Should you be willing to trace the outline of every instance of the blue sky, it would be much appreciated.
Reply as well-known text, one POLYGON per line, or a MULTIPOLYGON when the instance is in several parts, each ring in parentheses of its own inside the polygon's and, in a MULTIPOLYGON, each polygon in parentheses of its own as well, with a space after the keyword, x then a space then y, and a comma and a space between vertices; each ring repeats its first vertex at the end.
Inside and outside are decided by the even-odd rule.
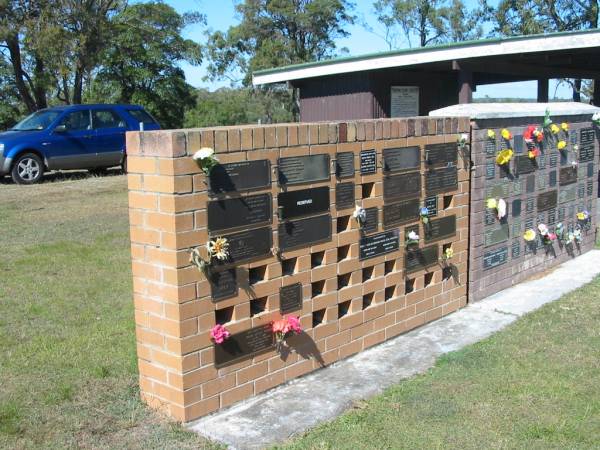
MULTIPOLYGON (((233 4, 233 0, 164 0, 181 13, 192 10, 204 13, 207 17, 208 27, 214 30, 226 30, 230 26, 237 23, 233 4)), ((385 41, 359 24, 355 24, 348 29, 350 36, 337 41, 338 48, 347 47, 350 55, 357 55, 374 52, 385 51, 389 49, 385 41)), ((492 97, 505 95, 508 91, 513 97, 536 97, 536 86, 535 82, 503 84, 501 89, 498 85, 480 86, 475 94, 476 97, 492 97)), ((183 68, 189 83, 197 87, 204 87, 212 90, 220 87, 229 85, 228 81, 214 83, 203 81, 206 71, 206 66, 194 67, 184 64, 183 68)), ((374 17, 371 0, 356 0, 356 14, 376 30, 377 23, 374 17)), ((199 42, 205 42, 204 28, 199 25, 190 27, 185 31, 186 37, 199 42)), ((557 91, 558 97, 565 98, 570 97, 570 89, 561 86, 557 91)), ((551 82, 550 89, 550 95, 554 95, 556 83, 551 82)), ((475 0, 467 0, 467 4, 474 4, 475 0)))

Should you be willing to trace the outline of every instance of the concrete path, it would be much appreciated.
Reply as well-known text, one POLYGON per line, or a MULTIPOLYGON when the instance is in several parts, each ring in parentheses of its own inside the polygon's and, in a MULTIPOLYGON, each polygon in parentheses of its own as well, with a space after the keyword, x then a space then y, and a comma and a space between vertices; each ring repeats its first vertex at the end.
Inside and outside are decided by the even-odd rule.
POLYGON ((563 295, 591 281, 600 271, 600 250, 594 250, 556 268, 551 274, 535 280, 527 281, 465 308, 455 313, 321 370, 274 389, 223 411, 189 424, 189 429, 236 449, 260 449, 285 440, 339 415, 350 407, 354 401, 374 396, 393 384, 429 369, 441 354, 457 350, 483 339, 513 322, 523 315, 559 298, 563 295))

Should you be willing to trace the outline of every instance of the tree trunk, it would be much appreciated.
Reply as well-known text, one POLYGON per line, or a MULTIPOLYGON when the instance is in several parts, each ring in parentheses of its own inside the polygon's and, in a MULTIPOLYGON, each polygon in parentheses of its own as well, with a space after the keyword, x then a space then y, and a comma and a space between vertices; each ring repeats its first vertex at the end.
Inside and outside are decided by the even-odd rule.
POLYGON ((72 102, 74 104, 82 104, 83 77, 83 72, 79 67, 75 73, 73 89, 72 102))
POLYGON ((44 73, 45 69, 42 59, 35 55, 35 62, 33 82, 34 84, 34 93, 36 104, 37 109, 42 109, 47 107, 47 95, 46 88, 40 84, 40 80, 43 80, 45 75, 44 73))
POLYGON ((573 89, 573 101, 576 102, 580 102, 581 100, 581 90, 582 80, 580 79, 576 79, 574 80, 573 89))
POLYGON ((21 99, 30 113, 37 111, 36 103, 25 83, 25 74, 22 68, 22 64, 20 47, 17 35, 11 35, 5 40, 8 48, 17 90, 21 99))

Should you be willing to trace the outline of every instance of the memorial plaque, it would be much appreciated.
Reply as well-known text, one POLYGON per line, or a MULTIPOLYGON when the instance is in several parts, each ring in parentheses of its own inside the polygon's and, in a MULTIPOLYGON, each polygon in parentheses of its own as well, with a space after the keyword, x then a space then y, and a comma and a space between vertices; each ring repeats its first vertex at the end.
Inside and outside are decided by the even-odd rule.
POLYGON ((534 211, 535 207, 535 200, 532 196, 531 198, 527 198, 526 203, 526 212, 529 213, 534 211))
POLYGON ((577 167, 566 167, 560 169, 559 178, 559 185, 562 186, 572 184, 577 182, 577 167))
POLYGON ((330 158, 328 154, 318 154, 313 155, 278 158, 279 185, 290 185, 326 181, 330 180, 330 158))
POLYGON ((415 198, 409 200, 391 204, 385 204, 383 207, 383 224, 385 228, 417 220, 419 216, 419 200, 415 198))
POLYGON ((514 220, 512 224, 512 234, 515 236, 517 236, 521 234, 521 220, 514 220))
POLYGON ((485 230, 484 237, 484 246, 486 247, 507 241, 509 238, 509 225, 506 223, 498 223, 495 227, 491 227, 485 230))
POLYGON ((525 148, 523 135, 515 135, 514 138, 514 149, 516 154, 522 154, 525 148))
POLYGON ((411 147, 399 148, 389 148, 383 150, 383 168, 384 172, 394 172, 419 169, 421 160, 421 151, 419 146, 412 146, 411 147))
POLYGON ((561 222, 565 219, 565 217, 566 211, 564 207, 562 207, 558 209, 558 221, 561 222))
POLYGON ((502 181, 493 182, 487 183, 485 193, 485 199, 494 198, 496 199, 501 198, 507 198, 510 194, 509 190, 510 186, 509 182, 502 181))
POLYGON ((541 169, 545 169, 546 167, 546 156, 544 155, 542 155, 538 157, 538 167, 541 169))
POLYGON ((211 194, 214 194, 237 191, 245 191, 266 188, 271 186, 271 172, 269 160, 259 160, 255 161, 244 161, 232 163, 220 164, 216 165, 210 172, 209 179, 209 190, 211 194))
POLYGON ((595 132, 593 128, 580 129, 579 162, 593 161, 595 152, 595 132))
POLYGON ((488 161, 486 164, 486 170, 485 174, 486 179, 493 179, 495 178, 496 164, 494 161, 488 161))
POLYGON ((282 315, 297 311, 302 309, 303 299, 302 283, 296 283, 291 285, 280 288, 280 312, 282 315))
POLYGON ((376 173, 377 169, 376 150, 372 149, 373 150, 364 150, 360 152, 360 174, 364 175, 376 173))
POLYGON ((518 180, 513 180, 512 184, 513 188, 513 195, 517 196, 522 194, 523 188, 523 184, 525 180, 520 180, 516 179, 518 180))
POLYGON ((209 201, 207 207, 207 224, 209 232, 259 224, 272 222, 272 201, 271 194, 261 194, 229 199, 209 201))
POLYGON ((593 177, 594 175, 594 163, 592 162, 587 164, 587 177, 593 177))
POLYGON ((354 152, 342 152, 336 154, 336 176, 339 178, 354 177, 354 152))
POLYGON ((421 249, 407 250, 405 253, 405 261, 404 268, 406 273, 411 273, 437 264, 439 259, 439 250, 437 245, 430 246, 421 249))
POLYGON ((457 190, 458 188, 458 173, 456 167, 448 167, 443 169, 429 170, 426 174, 426 191, 428 195, 457 190))
POLYGON ((452 142, 450 143, 445 143, 429 144, 425 146, 425 159, 427 164, 432 167, 437 167, 452 166, 457 164, 458 152, 458 146, 456 142, 452 142))
POLYGON ((308 218, 288 221, 284 223, 280 223, 278 228, 279 242, 279 248, 284 251, 296 248, 305 247, 309 246, 313 244, 331 239, 331 229, 332 219, 330 215, 324 215, 308 218))
POLYGON ((547 225, 554 225, 556 222, 556 209, 553 208, 548 211, 548 214, 547 225))
POLYGON ((516 239, 515 239, 512 244, 512 258, 515 259, 519 258, 521 253, 521 245, 520 240, 516 239))
POLYGON ((218 272, 213 270, 208 278, 211 289, 211 295, 214 302, 235 296, 238 292, 237 273, 235 268, 234 268, 218 272))
POLYGON ((546 211, 553 208, 557 207, 557 190, 549 191, 538 195, 537 200, 537 207, 538 211, 546 211))
POLYGON ((531 193, 535 191, 535 175, 531 175, 526 178, 526 193, 531 193))
POLYGON ((558 154, 555 152, 554 152, 550 154, 549 159, 549 163, 550 167, 557 167, 558 163, 558 154))
POLYGON ((557 182, 557 173, 556 171, 553 171, 549 172, 549 186, 552 187, 556 186, 557 182))
POLYGON ((438 208, 438 199, 436 195, 429 197, 425 198, 424 205, 428 210, 429 214, 429 217, 432 217, 437 216, 438 208))
POLYGON ((484 212, 484 224, 487 226, 492 225, 496 223, 497 217, 494 211, 488 208, 486 208, 484 212))
POLYGON ((512 203, 512 217, 518 217, 521 215, 522 205, 522 200, 520 199, 514 199, 512 203))
POLYGON ((377 231, 378 227, 378 216, 379 216, 377 207, 374 207, 365 209, 366 215, 366 219, 361 228, 362 232, 366 234, 372 233, 377 231))
POLYGON ((280 220, 284 220, 307 215, 315 215, 329 211, 330 205, 329 186, 305 189, 294 191, 282 192, 278 194, 278 204, 280 220))
POLYGON ((239 263, 243 261, 250 260, 261 257, 266 257, 271 255, 272 241, 272 230, 268 227, 264 227, 231 234, 224 236, 228 241, 229 245, 229 258, 227 263, 239 263))
POLYGON ((221 344, 214 344, 215 367, 221 367, 242 360, 271 349, 275 347, 274 336, 271 330, 271 324, 266 324, 261 326, 238 333, 232 335, 221 344))
POLYGON ((567 202, 576 200, 577 196, 577 186, 575 185, 571 185, 564 187, 559 190, 559 203, 565 203, 567 202))
POLYGON ((585 184, 581 183, 578 186, 578 198, 581 199, 585 197, 586 187, 585 189, 585 184))
POLYGON ((496 154, 497 144, 495 139, 488 139, 485 144, 485 152, 487 156, 495 156, 496 154))
POLYGON ((533 229, 533 225, 534 221, 533 218, 527 218, 525 222, 525 230, 529 229, 533 229))
POLYGON ((419 172, 412 172, 403 174, 389 176, 385 176, 383 180, 383 196, 385 200, 403 197, 410 197, 419 196, 421 191, 421 177, 419 172))
POLYGON ((349 182, 345 183, 341 183, 336 185, 336 207, 338 210, 343 209, 354 207, 355 203, 355 186, 353 182, 349 182))
POLYGON ((399 233, 398 229, 392 230, 370 236, 362 237, 359 242, 359 260, 363 260, 379 256, 399 250, 399 233))
POLYGON ((506 263, 508 259, 508 247, 504 247, 491 251, 485 252, 483 258, 483 269, 486 270, 502 265, 506 263))
POLYGON ((537 179, 538 190, 544 190, 546 187, 546 178, 540 174, 537 179))
POLYGON ((528 155, 519 155, 515 157, 515 163, 516 171, 518 175, 526 174, 534 172, 536 170, 536 166, 535 159, 528 158, 528 155))
POLYGON ((587 196, 592 196, 593 194, 593 180, 588 180, 587 183, 586 188, 586 192, 587 196))
POLYGON ((425 227, 425 239, 426 243, 435 242, 435 241, 455 236, 456 234, 456 215, 450 216, 432 220, 429 221, 429 225, 425 227))

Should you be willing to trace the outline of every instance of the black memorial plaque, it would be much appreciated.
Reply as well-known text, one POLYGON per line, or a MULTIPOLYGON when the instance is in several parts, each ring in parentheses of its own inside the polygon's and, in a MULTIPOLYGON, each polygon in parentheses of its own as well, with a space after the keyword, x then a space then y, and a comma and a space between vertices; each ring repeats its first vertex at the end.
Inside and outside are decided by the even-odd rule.
POLYGON ((518 217, 521 215, 522 205, 522 200, 520 199, 514 199, 512 203, 512 217, 518 217))
POLYGON ((495 161, 489 161, 486 163, 485 170, 485 175, 486 179, 494 179, 495 177, 496 169, 496 165, 495 161))
POLYGON ((436 195, 429 197, 425 198, 424 205, 428 210, 428 216, 431 217, 437 216, 438 208, 438 197, 436 195))
POLYGON ((548 210, 548 214, 547 225, 554 225, 556 222, 556 210, 555 208, 548 210))
POLYGON ((229 259, 225 262, 234 263, 239 263, 243 261, 250 260, 261 257, 265 257, 271 255, 272 241, 272 230, 268 227, 264 227, 223 236, 228 240, 229 246, 229 259))
POLYGON ((508 223, 500 223, 495 226, 486 229, 484 235, 484 246, 487 247, 507 241, 509 237, 510 232, 508 223))
POLYGON ((348 182, 346 183, 341 183, 336 185, 336 207, 338 210, 353 207, 355 202, 355 186, 353 182, 348 182))
POLYGON ((593 161, 595 152, 595 132, 593 128, 580 129, 579 162, 593 161))
POLYGON ((235 268, 222 271, 212 271, 208 279, 211 289, 211 295, 214 302, 229 298, 237 295, 238 289, 237 277, 235 268))
POLYGON ((521 251, 521 244, 520 240, 517 239, 513 241, 512 246, 512 258, 515 259, 520 257, 521 251))
POLYGON ((512 224, 512 232, 513 236, 519 236, 521 233, 521 226, 522 224, 520 219, 515 219, 512 224))
POLYGON ((394 172, 419 169, 420 167, 421 153, 420 147, 416 146, 411 146, 411 147, 383 149, 383 170, 386 172, 394 172))
POLYGON ((457 190, 458 188, 458 173, 456 167, 449 167, 435 170, 429 170, 426 174, 426 191, 428 195, 457 190))
POLYGON ((533 227, 534 219, 532 218, 527 218, 525 222, 525 229, 532 229, 533 227))
POLYGON ((558 163, 558 159, 559 157, 557 153, 555 152, 554 152, 550 154, 549 159, 549 165, 552 169, 552 167, 557 167, 558 163))
POLYGON ((354 152, 342 152, 336 154, 336 176, 339 178, 354 177, 354 152))
POLYGON ((535 191, 535 175, 529 175, 526 179, 526 193, 531 193, 535 191))
POLYGON ((331 239, 331 227, 332 219, 330 214, 302 219, 289 221, 280 224, 278 228, 279 242, 279 246, 282 251, 290 250, 294 248, 305 247, 313 244, 331 239))
POLYGON ((550 191, 542 193, 537 196, 537 211, 546 211, 553 208, 557 206, 558 195, 556 190, 552 190, 554 191, 550 191))
POLYGON ((593 180, 588 180, 586 184, 586 195, 588 196, 592 196, 593 194, 593 180))
POLYGON ((535 199, 532 197, 530 197, 526 199, 526 212, 529 213, 534 211, 535 207, 535 199))
POLYGON ((387 176, 383 178, 383 196, 385 200, 403 197, 412 197, 419 196, 421 189, 421 177, 419 172, 410 172, 402 174, 387 176))
POLYGON ((411 273, 428 267, 437 264, 439 259, 439 250, 437 244, 420 249, 408 250, 405 253, 405 263, 404 267, 406 273, 411 273))
POLYGON ((417 220, 419 212, 419 200, 415 198, 397 203, 387 204, 383 206, 383 224, 385 228, 417 220))
POLYGON ((531 159, 528 155, 519 155, 515 157, 515 165, 517 174, 520 175, 534 172, 536 169, 535 159, 531 159))
POLYGON ((285 220, 307 215, 315 215, 329 211, 330 206, 329 191, 329 186, 305 189, 294 191, 282 192, 278 194, 278 204, 280 219, 285 220))
POLYGON ((485 252, 483 258, 483 269, 486 270, 502 265, 506 263, 508 259, 508 247, 502 247, 492 251, 485 252))
POLYGON ((587 168, 587 177, 593 177, 594 173, 594 163, 592 162, 593 163, 588 163, 587 168))
POLYGON ((290 185, 308 183, 322 181, 326 181, 330 179, 330 158, 328 154, 319 154, 315 155, 278 158, 279 185, 290 185))
POLYGON ((452 237, 456 235, 456 215, 450 216, 432 220, 430 220, 428 226, 425 226, 425 239, 426 243, 434 242, 441 239, 452 237))
POLYGON ((575 183, 577 182, 577 167, 565 167, 560 169, 559 176, 559 186, 563 186, 575 183))
POLYGON ((208 224, 208 231, 211 232, 243 226, 247 226, 264 223, 272 223, 272 201, 271 194, 260 194, 243 197, 228 199, 209 201, 207 206, 208 224))
POLYGON ((487 207, 484 211, 484 223, 486 226, 495 224, 496 222, 496 215, 494 211, 488 208, 487 207))
POLYGON ((377 231, 378 227, 378 222, 379 216, 377 207, 365 208, 366 217, 365 221, 362 226, 361 230, 367 234, 372 233, 377 231))
POLYGON ((372 149, 373 150, 364 150, 360 152, 360 174, 364 175, 376 173, 377 169, 376 150, 372 149))
POLYGON ((523 135, 515 135, 514 138, 514 147, 515 153, 519 154, 523 153, 525 148, 523 135))
POLYGON ((258 160, 256 161, 244 161, 232 163, 220 164, 216 165, 211 171, 209 177, 209 190, 211 194, 216 194, 237 191, 243 191, 259 189, 270 187, 271 183, 271 172, 269 160, 258 160))
POLYGON ((425 146, 425 160, 428 165, 434 167, 439 167, 456 165, 458 154, 458 147, 456 143, 445 143, 429 144, 425 146))
POLYGON ((558 221, 561 222, 565 219, 566 210, 564 207, 560 207, 558 210, 558 221))
POLYGON ((248 358, 274 348, 275 344, 273 335, 270 323, 238 333, 232 335, 221 344, 214 344, 215 366, 220 367, 248 358))
POLYGON ((285 314, 302 309, 303 298, 302 283, 296 283, 291 285, 280 288, 280 313, 285 314))
POLYGON ((497 147, 496 140, 494 139, 488 139, 485 143, 485 152, 487 156, 494 156, 496 153, 497 147))
POLYGON ((546 187, 546 178, 540 174, 537 178, 537 186, 538 190, 544 190, 546 187))
POLYGON ((556 170, 549 172, 549 186, 552 187, 556 186, 557 182, 557 174, 556 170))
POLYGON ((363 260, 379 256, 399 250, 399 233, 397 229, 392 230, 370 236, 362 237, 359 242, 359 260, 363 260))

